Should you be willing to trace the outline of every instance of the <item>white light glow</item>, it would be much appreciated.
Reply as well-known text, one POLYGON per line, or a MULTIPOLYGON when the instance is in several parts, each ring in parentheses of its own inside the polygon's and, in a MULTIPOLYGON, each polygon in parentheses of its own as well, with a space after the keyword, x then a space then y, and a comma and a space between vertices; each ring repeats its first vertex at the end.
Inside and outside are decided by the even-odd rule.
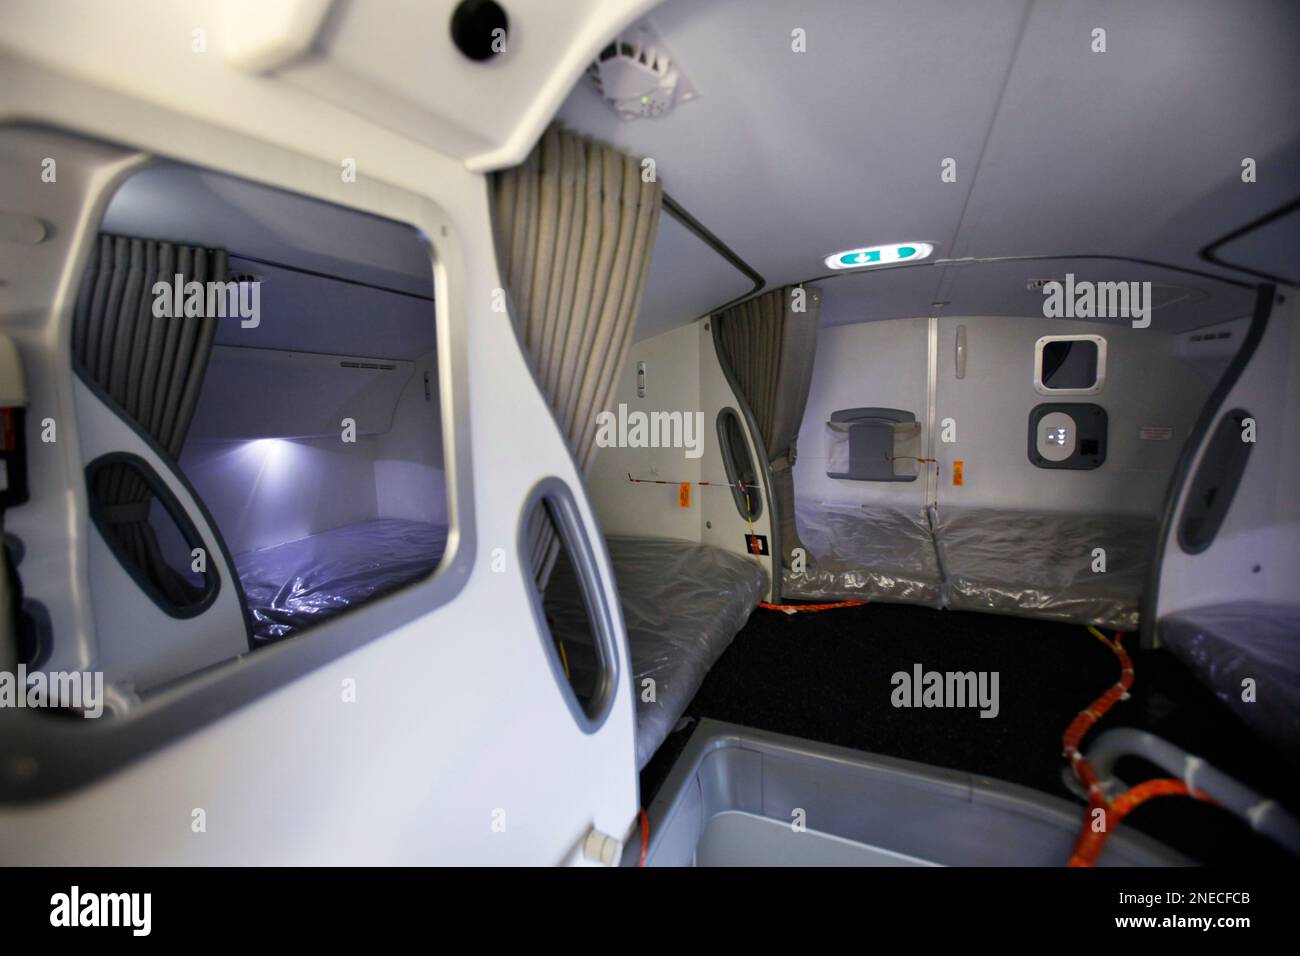
POLYGON ((824 260, 827 267, 834 270, 867 268, 875 266, 890 265, 918 261, 931 255, 934 249, 932 243, 922 242, 903 243, 861 248, 842 251, 829 256, 824 260))
POLYGON ((257 475, 255 485, 268 478, 277 478, 284 469, 280 465, 288 460, 291 449, 291 443, 283 439, 271 438, 261 438, 243 443, 240 447, 245 460, 244 467, 256 469, 257 475))

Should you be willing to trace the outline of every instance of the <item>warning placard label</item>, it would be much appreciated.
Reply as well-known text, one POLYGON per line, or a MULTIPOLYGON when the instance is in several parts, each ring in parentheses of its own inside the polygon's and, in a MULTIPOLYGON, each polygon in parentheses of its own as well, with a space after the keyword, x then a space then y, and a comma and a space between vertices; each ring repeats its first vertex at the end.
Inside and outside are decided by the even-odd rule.
POLYGON ((1139 427, 1139 439, 1146 441, 1167 441, 1172 439, 1173 433, 1172 427, 1166 426, 1145 425, 1139 427))

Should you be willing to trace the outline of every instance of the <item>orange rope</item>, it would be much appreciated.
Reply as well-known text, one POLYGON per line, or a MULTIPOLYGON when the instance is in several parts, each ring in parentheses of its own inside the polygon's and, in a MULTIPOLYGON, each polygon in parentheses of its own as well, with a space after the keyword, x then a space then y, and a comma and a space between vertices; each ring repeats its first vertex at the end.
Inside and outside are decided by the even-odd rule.
POLYGON ((645 867, 648 847, 649 833, 649 823, 647 814, 644 808, 641 808, 639 814, 641 837, 641 846, 639 862, 639 867, 645 867))
POLYGON ((781 611, 787 614, 794 614, 800 612, 814 612, 840 608, 862 606, 868 603, 863 601, 843 601, 839 602, 795 605, 774 604, 766 602, 759 602, 758 607, 769 610, 781 611))
POLYGON ((733 486, 730 482, 710 481, 682 482, 672 480, 635 478, 628 472, 628 480, 632 483, 648 483, 664 485, 674 485, 689 484, 710 487, 740 488, 747 491, 750 486, 742 481, 737 481, 733 486))
POLYGON ((1071 867, 1089 867, 1094 866, 1102 851, 1106 840, 1111 830, 1119 826, 1126 816, 1147 800, 1164 796, 1188 796, 1212 802, 1206 795, 1191 790, 1182 782, 1168 777, 1145 782, 1134 787, 1119 796, 1107 807, 1104 796, 1094 798, 1090 802, 1086 819, 1078 837, 1068 864, 1071 867), (1101 809, 1105 826, 1101 832, 1095 832, 1089 823, 1096 809, 1101 809))
POLYGON ((1144 802, 1157 797, 1182 795, 1213 802, 1207 795, 1189 789, 1185 783, 1171 778, 1164 778, 1148 781, 1132 788, 1111 800, 1106 797, 1096 773, 1078 749, 1083 737, 1119 700, 1126 699, 1135 679, 1132 662, 1122 645, 1122 632, 1116 632, 1113 643, 1093 627, 1088 629, 1114 652, 1121 665, 1120 680, 1075 717, 1063 733, 1064 756, 1071 761, 1074 774, 1088 791, 1089 803, 1068 865, 1072 867, 1089 867, 1095 864, 1111 831, 1120 825, 1125 817, 1144 802), (1095 832, 1090 825, 1097 809, 1102 810, 1104 826, 1101 832, 1095 832))
POLYGON ((739 480, 734 484, 724 482, 712 481, 680 482, 663 479, 654 479, 634 478, 630 472, 626 474, 630 483, 648 483, 664 485, 685 485, 690 484, 707 487, 726 487, 733 490, 738 489, 744 493, 746 509, 746 517, 751 537, 755 535, 752 519, 753 508, 749 493, 751 487, 758 489, 758 485, 751 485, 739 480))

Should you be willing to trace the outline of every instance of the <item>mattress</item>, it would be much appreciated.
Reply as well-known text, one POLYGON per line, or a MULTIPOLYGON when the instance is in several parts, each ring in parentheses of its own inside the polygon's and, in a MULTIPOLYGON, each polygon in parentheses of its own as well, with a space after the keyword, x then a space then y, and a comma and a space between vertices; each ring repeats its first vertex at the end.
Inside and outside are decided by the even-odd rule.
POLYGON ((1300 607, 1252 602, 1235 602, 1188 609, 1160 621, 1160 633, 1165 646, 1201 680, 1230 710, 1272 744, 1295 767, 1300 767, 1300 607), (1255 691, 1249 700, 1243 700, 1248 678, 1255 691))
POLYGON ((1156 523, 1146 517, 1117 515, 1082 515, 1035 511, 940 508, 936 537, 947 584, 947 606, 953 609, 1025 614, 1129 631, 1137 630, 1140 603, 1155 542, 1156 523), (1104 550, 1105 571, 1094 571, 1097 549, 1104 550))
POLYGON ((942 576, 927 517, 923 509, 903 509, 895 507, 796 499, 796 518, 799 535, 810 553, 803 573, 786 569, 783 576, 783 596, 792 598, 832 600, 879 600, 942 607, 942 576))
POLYGON ((234 559, 252 620, 254 644, 264 644, 287 637, 298 630, 319 623, 358 604, 380 597, 432 573, 438 567, 447 544, 447 526, 398 518, 378 518, 321 532, 275 546, 234 555, 234 559))
MULTIPOLYGON (((638 768, 646 764, 682 716, 712 666, 730 643, 768 589, 766 572, 754 560, 713 547, 678 540, 631 537, 609 537, 607 543, 627 631, 637 712, 636 753, 638 768)), ((553 634, 565 646, 575 690, 594 684, 593 654, 579 652, 590 647, 591 639, 582 598, 571 566, 562 559, 553 571, 545 595, 544 610, 553 634)))

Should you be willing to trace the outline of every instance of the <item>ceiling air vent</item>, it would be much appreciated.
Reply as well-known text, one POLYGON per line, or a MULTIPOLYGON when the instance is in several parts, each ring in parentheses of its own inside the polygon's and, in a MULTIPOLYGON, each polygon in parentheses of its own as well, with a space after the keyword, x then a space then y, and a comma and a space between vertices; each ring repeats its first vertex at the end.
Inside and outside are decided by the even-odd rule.
POLYGON ((392 363, 343 360, 339 362, 339 366, 345 368, 350 368, 387 371, 395 369, 396 365, 392 363))
POLYGON ((619 116, 625 119, 661 116, 668 112, 680 102, 693 99, 697 94, 653 29, 647 24, 641 24, 621 34, 602 51, 586 72, 597 90, 619 116))

